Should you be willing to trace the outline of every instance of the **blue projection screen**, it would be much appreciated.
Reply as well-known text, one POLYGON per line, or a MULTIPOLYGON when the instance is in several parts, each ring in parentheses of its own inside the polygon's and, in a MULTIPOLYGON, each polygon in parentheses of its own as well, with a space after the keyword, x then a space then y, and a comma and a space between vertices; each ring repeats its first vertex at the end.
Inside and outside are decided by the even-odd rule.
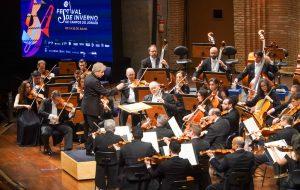
POLYGON ((21 0, 22 55, 24 57, 32 57, 58 59, 68 59, 77 60, 81 58, 92 61, 96 61, 113 62, 112 32, 112 11, 111 0, 70 0, 66 1, 62 0, 21 0))

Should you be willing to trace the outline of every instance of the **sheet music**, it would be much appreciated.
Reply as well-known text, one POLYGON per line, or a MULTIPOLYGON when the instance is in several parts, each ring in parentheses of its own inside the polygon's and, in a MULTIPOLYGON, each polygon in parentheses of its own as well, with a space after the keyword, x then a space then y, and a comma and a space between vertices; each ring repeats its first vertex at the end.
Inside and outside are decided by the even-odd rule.
POLYGON ((133 136, 131 132, 130 131, 130 127, 128 126, 117 126, 116 125, 114 134, 117 135, 121 136, 124 140, 131 142, 133 138, 133 136))
POLYGON ((159 152, 159 148, 157 139, 157 135, 156 132, 143 132, 143 139, 142 137, 141 141, 146 142, 147 142, 151 143, 153 147, 156 151, 158 154, 159 152))
POLYGON ((139 103, 127 104, 123 105, 119 105, 119 108, 126 111, 126 112, 131 113, 138 113, 140 111, 146 110, 151 108, 153 107, 142 102, 137 102, 139 103))
POLYGON ((267 148, 267 150, 272 159, 273 162, 277 162, 279 158, 281 159, 285 157, 286 153, 281 151, 280 152, 278 148, 276 148, 276 146, 280 147, 286 147, 287 145, 286 141, 283 139, 275 141, 274 141, 266 143, 265 142, 265 146, 270 147, 275 146, 274 148, 267 148))
MULTIPOLYGON (((181 150, 179 154, 179 157, 186 159, 188 159, 191 165, 197 165, 198 163, 198 161, 195 155, 193 147, 191 143, 185 143, 181 144, 181 150)), ((170 155, 170 151, 168 146, 163 146, 163 150, 165 155, 168 156, 170 155)))
POLYGON ((178 124, 174 116, 172 118, 168 120, 168 122, 175 136, 178 137, 182 136, 183 133, 178 124))
POLYGON ((256 138, 261 136, 262 135, 259 128, 256 123, 253 117, 249 117, 251 118, 244 120, 246 121, 243 121, 247 130, 249 133, 252 139, 256 139, 256 138))

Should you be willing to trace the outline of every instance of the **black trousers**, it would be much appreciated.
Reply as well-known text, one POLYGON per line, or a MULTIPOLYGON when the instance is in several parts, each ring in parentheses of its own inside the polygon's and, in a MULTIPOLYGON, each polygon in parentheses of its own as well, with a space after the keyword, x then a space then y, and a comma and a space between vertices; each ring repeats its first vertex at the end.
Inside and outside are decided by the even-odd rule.
POLYGON ((49 137, 54 134, 55 131, 57 131, 64 136, 64 142, 65 146, 64 149, 67 150, 72 149, 73 143, 73 131, 71 127, 65 124, 59 124, 55 125, 42 125, 41 130, 41 136, 44 146, 49 146, 49 137))
POLYGON ((85 144, 86 152, 91 152, 93 149, 93 139, 91 135, 94 132, 98 130, 98 128, 94 123, 98 124, 99 123, 103 120, 102 119, 95 116, 84 114, 85 127, 84 132, 84 136, 86 140, 85 144))
POLYGON ((106 189, 106 183, 105 176, 107 176, 107 187, 110 188, 116 188, 119 186, 118 175, 118 164, 112 166, 108 166, 107 171, 105 171, 105 166, 96 165, 96 171, 95 182, 96 186, 100 188, 101 189, 106 189))
MULTIPOLYGON (((124 126, 126 125, 129 114, 128 112, 121 110, 120 114, 119 121, 120 126, 124 126)), ((133 127, 137 126, 140 121, 140 116, 137 114, 131 114, 132 118, 132 126, 133 124, 132 128, 133 127)))

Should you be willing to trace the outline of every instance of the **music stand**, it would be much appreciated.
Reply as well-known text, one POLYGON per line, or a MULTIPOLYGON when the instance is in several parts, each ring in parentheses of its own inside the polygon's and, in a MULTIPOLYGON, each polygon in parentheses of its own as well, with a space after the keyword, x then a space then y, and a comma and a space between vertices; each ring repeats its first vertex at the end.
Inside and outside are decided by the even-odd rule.
POLYGON ((181 94, 182 100, 184 105, 184 109, 188 111, 190 111, 196 107, 198 103, 197 95, 185 94, 181 94))
POLYGON ((145 110, 145 111, 147 115, 150 119, 152 121, 156 121, 157 116, 161 114, 167 115, 167 113, 165 107, 163 103, 151 102, 145 101, 143 102, 152 107, 150 108, 152 109, 149 109, 145 110))
POLYGON ((67 61, 65 62, 61 62, 57 63, 59 64, 59 75, 73 75, 77 68, 76 62, 73 62, 67 61))
POLYGON ((52 91, 57 90, 61 93, 69 93, 71 91, 72 85, 71 83, 56 83, 54 84, 46 84, 45 87, 45 93, 47 97, 51 97, 50 96, 52 92, 52 91))
POLYGON ((73 119, 72 117, 72 122, 75 124, 80 124, 83 120, 84 122, 84 117, 82 111, 81 112, 81 107, 76 107, 75 113, 73 119))
POLYGON ((67 75, 63 76, 56 76, 52 78, 53 83, 69 83, 75 80, 74 76, 72 75, 67 75))
POLYGON ((151 93, 149 89, 149 87, 136 87, 134 88, 135 100, 137 102, 142 102, 145 96, 151 93))
POLYGON ((69 98, 70 94, 71 96, 69 102, 70 103, 72 103, 74 107, 77 107, 78 105, 79 97, 79 93, 73 93, 72 96, 71 93, 61 93, 61 96, 65 101, 69 98))
POLYGON ((248 109, 244 106, 237 104, 235 107, 238 111, 240 115, 241 120, 243 121, 251 117, 255 118, 254 117, 252 113, 251 113, 249 109, 248 109))
POLYGON ((167 72, 165 68, 146 68, 142 68, 144 74, 144 71, 145 73, 143 77, 142 80, 147 80, 145 81, 149 82, 155 81, 166 86, 168 86, 168 76, 167 72), (146 73, 145 71, 147 69, 146 73))
POLYGON ((203 78, 206 79, 208 85, 210 79, 213 78, 215 78, 219 80, 220 84, 224 87, 226 87, 226 88, 231 86, 231 84, 228 79, 227 74, 222 72, 216 72, 204 71, 203 74, 203 78))

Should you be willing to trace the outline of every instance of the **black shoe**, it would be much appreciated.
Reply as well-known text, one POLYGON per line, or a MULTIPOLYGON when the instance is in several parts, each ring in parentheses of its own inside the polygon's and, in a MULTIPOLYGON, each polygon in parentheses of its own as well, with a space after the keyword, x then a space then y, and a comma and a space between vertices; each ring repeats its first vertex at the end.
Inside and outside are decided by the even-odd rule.
POLYGON ((53 153, 50 147, 49 146, 45 146, 44 148, 44 152, 42 153, 50 155, 53 154, 53 153))

